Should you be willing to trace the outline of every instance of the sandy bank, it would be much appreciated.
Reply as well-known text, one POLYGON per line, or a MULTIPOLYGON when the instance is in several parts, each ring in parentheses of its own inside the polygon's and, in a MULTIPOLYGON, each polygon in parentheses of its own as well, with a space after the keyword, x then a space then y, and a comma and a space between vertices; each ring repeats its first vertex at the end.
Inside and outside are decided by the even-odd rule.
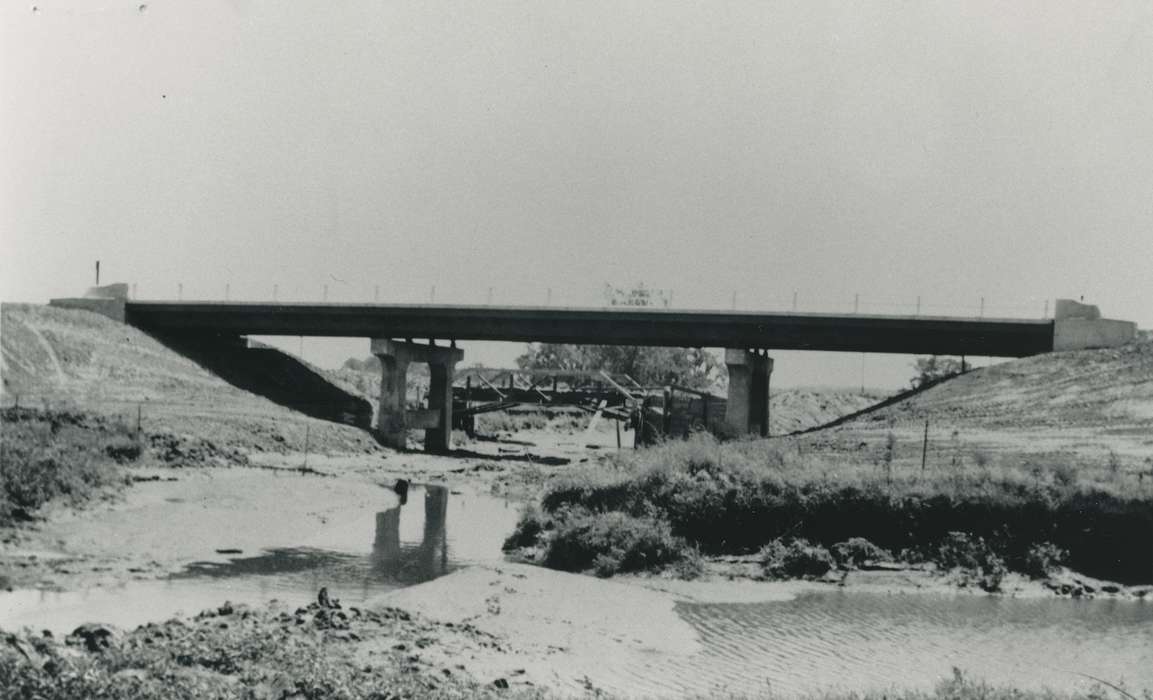
POLYGON ((367 516, 396 505, 395 493, 365 478, 330 478, 240 467, 210 470, 133 470, 133 475, 142 479, 157 477, 157 481, 138 481, 117 501, 80 509, 57 507, 46 512, 43 522, 12 532, 0 551, 0 562, 15 586, 74 589, 166 575, 194 561, 224 561, 228 556, 279 547, 331 547, 345 528, 359 527, 367 516))
POLYGON ((629 696, 676 693, 684 687, 670 680, 666 685, 659 670, 701 651, 696 632, 675 612, 676 596, 621 582, 558 572, 525 565, 503 564, 499 566, 475 566, 428 583, 387 594, 371 601, 372 605, 401 607, 434 620, 465 623, 509 641, 513 649, 498 659, 473 659, 493 671, 492 663, 524 669, 523 678, 567 694, 577 694, 596 689, 629 696))

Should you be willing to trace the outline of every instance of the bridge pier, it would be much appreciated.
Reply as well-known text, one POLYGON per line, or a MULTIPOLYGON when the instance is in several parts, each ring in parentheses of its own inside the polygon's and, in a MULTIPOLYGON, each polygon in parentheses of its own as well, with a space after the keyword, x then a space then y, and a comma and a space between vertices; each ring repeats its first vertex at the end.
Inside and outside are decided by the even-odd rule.
POLYGON ((381 359, 382 373, 377 429, 384 443, 397 449, 405 449, 407 442, 407 432, 410 427, 425 427, 425 450, 431 452, 443 453, 451 450, 452 412, 452 381, 456 365, 463 357, 463 351, 454 347, 443 347, 396 341, 389 339, 372 339, 372 354, 381 359), (408 411, 406 404, 407 369, 410 362, 423 362, 429 364, 430 376, 429 406, 427 411, 408 411))
POLYGON ((766 351, 738 349, 725 349, 725 360, 728 370, 728 391, 725 421, 730 430, 739 435, 754 435, 767 436, 769 432, 769 392, 773 361, 766 351))

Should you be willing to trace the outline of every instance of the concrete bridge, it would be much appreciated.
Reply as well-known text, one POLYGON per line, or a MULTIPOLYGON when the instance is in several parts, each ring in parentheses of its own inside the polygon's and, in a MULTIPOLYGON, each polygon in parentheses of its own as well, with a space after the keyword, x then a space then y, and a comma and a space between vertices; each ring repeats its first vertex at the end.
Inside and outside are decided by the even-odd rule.
POLYGON ((383 366, 377 427, 386 443, 403 448, 408 427, 426 428, 426 450, 443 451, 450 449, 453 371, 464 355, 455 342, 471 340, 723 348, 729 372, 727 423, 738 433, 766 433, 769 383, 773 365, 767 350, 812 350, 853 352, 1020 357, 1058 350, 1115 346, 1134 339, 1137 327, 1131 322, 1102 319, 1096 307, 1058 299, 1053 319, 1023 319, 677 310, 642 307, 580 308, 425 305, 130 301, 124 284, 94 288, 84 298, 52 299, 52 305, 90 309, 160 336, 224 336, 264 335, 366 337, 383 366), (405 410, 406 367, 414 361, 429 364, 431 380, 429 410, 416 412, 405 410))

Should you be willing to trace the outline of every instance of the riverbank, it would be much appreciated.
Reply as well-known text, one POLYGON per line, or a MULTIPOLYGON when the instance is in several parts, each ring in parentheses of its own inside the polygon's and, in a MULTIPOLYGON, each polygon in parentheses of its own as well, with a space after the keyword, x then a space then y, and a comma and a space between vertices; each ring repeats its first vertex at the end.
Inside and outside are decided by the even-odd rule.
MULTIPOLYGON (((997 599, 941 595, 853 594, 831 608, 813 583, 703 585, 698 582, 666 582, 681 591, 675 594, 635 580, 610 581, 512 564, 478 565, 359 604, 341 603, 338 591, 324 589, 312 604, 219 605, 197 615, 150 623, 128 631, 101 624, 82 625, 68 636, 9 631, 0 650, 0 684, 16 697, 211 698, 707 697, 902 698, 998 699, 1139 697, 1149 683, 1137 635, 1103 655, 1096 647, 1099 623, 1076 614, 1035 620, 1037 627, 1016 630, 1012 625, 1037 618, 1042 608, 984 604, 997 599), (913 622, 943 609, 974 632, 995 619, 1008 630, 974 647, 975 637, 960 630, 949 639, 927 637, 913 622), (820 630, 796 625, 795 614, 813 607, 856 611, 850 619, 824 618, 820 630), (979 665, 993 681, 989 684, 954 669, 979 665), (1033 648, 1041 659, 993 659, 1008 651, 1028 657, 1033 648), (863 625, 872 614, 895 625, 863 625), (753 627, 730 627, 733 620, 746 618, 753 627), (713 638, 717 627, 726 630, 723 645, 713 638)), ((1137 631, 1153 620, 1141 604, 1130 604, 1139 616, 1127 623, 1137 631)))
POLYGON ((702 556, 758 555, 761 578, 825 578, 870 565, 896 562, 915 567, 929 565, 961 576, 960 583, 996 592, 1012 571, 1043 580, 1068 566, 1101 578, 1140 584, 1153 583, 1148 552, 1153 551, 1153 482, 1115 470, 1027 460, 928 471, 841 454, 806 454, 797 441, 741 441, 723 444, 704 434, 685 441, 670 442, 648 450, 614 456, 596 468, 558 477, 546 485, 539 509, 528 509, 507 545, 523 557, 556 569, 610 574, 675 567, 688 577, 702 569, 702 556))
MULTIPOLYGON (((446 669, 472 685, 443 685, 448 697, 488 692, 498 677, 521 689, 549 688, 552 695, 681 696, 690 691, 709 697, 764 694, 746 674, 764 661, 713 663, 701 647, 708 634, 708 620, 691 623, 700 605, 792 605, 810 595, 855 594, 937 601, 953 606, 955 584, 927 572, 853 572, 839 583, 742 581, 738 570, 751 564, 746 559, 707 558, 702 577, 692 582, 653 576, 623 576, 611 581, 493 560, 363 602, 350 603, 362 610, 403 609, 419 622, 401 632, 377 621, 363 623, 355 639, 334 641, 323 635, 291 642, 289 653, 267 656, 255 639, 283 634, 285 611, 295 620, 296 603, 244 619, 250 630, 233 637, 232 625, 218 633, 211 624, 184 618, 160 626, 193 634, 200 656, 183 646, 170 647, 148 626, 125 636, 127 643, 168 649, 154 663, 128 653, 129 665, 110 657, 83 657, 90 676, 109 687, 148 682, 189 683, 188 696, 220 687, 225 698, 279 678, 292 680, 308 656, 320 654, 320 671, 337 688, 363 689, 361 681, 388 685, 393 672, 439 680, 446 669), (239 658, 244 648, 249 671, 230 671, 217 679, 197 661, 185 669, 187 659, 216 659, 214 649, 233 650, 239 658), (413 655, 367 654, 377 641, 397 638, 413 655)), ((397 477, 428 480, 453 499, 477 492, 535 491, 519 476, 532 470, 531 484, 575 470, 599 469, 598 458, 555 466, 529 459, 536 448, 518 446, 529 454, 501 452, 497 443, 473 448, 494 450, 483 456, 439 457, 412 452, 371 460, 345 455, 311 456, 307 473, 294 455, 257 457, 249 466, 211 469, 127 468, 138 479, 117 499, 77 508, 50 505, 43 520, 21 526, 32 586, 109 593, 155 579, 165 597, 181 596, 182 586, 161 581, 197 562, 229 566, 279 547, 358 551, 378 546, 379 513, 394 510, 398 500, 391 487, 397 477)), ((776 672, 776 694, 842 697, 848 692, 818 690, 834 675, 823 665, 804 684, 786 672, 776 672)), ((942 653, 932 674, 900 689, 908 697, 934 697, 933 684, 949 677, 948 655, 942 653)), ((218 606, 233 594, 215 587, 211 596, 189 597, 181 610, 218 606)), ((475 529, 460 519, 471 513, 475 523, 492 521, 475 503, 448 513, 448 522, 475 529)), ((1056 595, 1039 588, 1000 596, 962 595, 974 601, 1056 595)), ((942 697, 996 697, 972 684, 942 697)), ((251 598, 255 610, 280 593, 273 590, 251 598)), ((431 686, 404 686, 411 697, 425 697, 431 686)), ((417 490, 408 508, 430 507, 417 490)), ((1073 697, 1089 684, 1058 685, 1073 697)), ((74 687, 35 673, 47 687, 74 687)), ((349 599, 339 586, 329 586, 333 597, 349 599)), ((489 535, 495 550, 506 530, 489 535)), ((1035 682, 1013 685, 1040 693, 1035 682)), ((858 691, 886 685, 848 686, 858 691)), ((139 619, 167 620, 169 614, 139 619)), ((740 640, 735 630, 724 639, 740 640)))

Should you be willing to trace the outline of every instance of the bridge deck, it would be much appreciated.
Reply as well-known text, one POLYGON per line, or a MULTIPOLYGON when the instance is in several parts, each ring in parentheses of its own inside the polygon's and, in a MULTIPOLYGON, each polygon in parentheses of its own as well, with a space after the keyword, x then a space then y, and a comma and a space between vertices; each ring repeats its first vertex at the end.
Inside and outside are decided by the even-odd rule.
POLYGON ((223 332, 232 334, 471 340, 692 347, 715 347, 1019 357, 1053 350, 1053 320, 1045 320, 876 315, 679 310, 628 307, 579 308, 428 305, 130 301, 125 306, 126 321, 145 330, 167 333, 223 332))

